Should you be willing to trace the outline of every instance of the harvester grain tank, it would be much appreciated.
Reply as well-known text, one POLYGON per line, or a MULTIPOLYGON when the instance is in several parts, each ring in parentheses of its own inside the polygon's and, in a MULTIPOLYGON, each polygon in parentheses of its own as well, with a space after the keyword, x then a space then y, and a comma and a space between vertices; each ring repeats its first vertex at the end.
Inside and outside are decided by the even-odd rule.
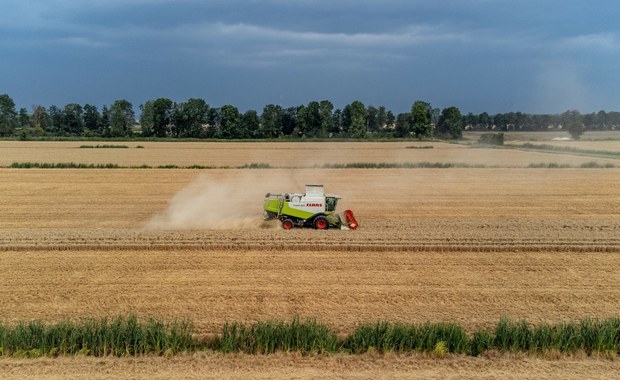
POLYGON ((347 209, 342 216, 336 213, 336 207, 341 197, 334 194, 325 194, 323 185, 306 185, 305 193, 290 193, 276 194, 266 193, 264 201, 265 220, 280 220, 283 228, 288 230, 297 227, 312 227, 316 229, 320 229, 337 228, 345 230, 357 230, 358 224, 352 211, 347 209))

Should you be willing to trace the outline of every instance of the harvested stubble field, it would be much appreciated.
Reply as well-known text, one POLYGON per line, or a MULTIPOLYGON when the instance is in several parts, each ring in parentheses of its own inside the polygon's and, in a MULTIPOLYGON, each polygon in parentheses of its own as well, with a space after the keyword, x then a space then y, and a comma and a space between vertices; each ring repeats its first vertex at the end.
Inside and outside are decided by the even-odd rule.
MULTIPOLYGON (((545 152, 482 148, 472 149, 465 145, 436 142, 275 142, 152 142, 124 143, 129 149, 79 149, 83 145, 97 145, 92 142, 45 142, 23 141, 0 141, 0 167, 7 167, 16 162, 99 164, 114 164, 124 167, 147 165, 155 167, 170 165, 185 167, 197 165, 207 167, 237 167, 254 163, 262 163, 281 168, 304 168, 316 166, 353 163, 418 163, 422 162, 497 167, 526 167, 531 164, 542 163, 554 163, 576 167, 593 160, 600 165, 611 164, 620 167, 620 159, 582 156, 567 153, 561 155, 545 152), (411 146, 432 146, 434 149, 406 149, 411 146), (139 144, 144 149, 136 149, 139 144)), ((608 150, 609 141, 597 141, 591 149, 608 150), (596 144, 602 145, 597 149, 596 144)))
MULTIPOLYGON (((0 169, 0 255, 2 320, 8 322, 35 319, 51 322, 66 318, 110 316, 132 312, 141 317, 189 318, 203 335, 213 334, 227 321, 248 322, 266 318, 286 319, 295 315, 314 317, 343 333, 363 322, 385 319, 395 322, 457 321, 467 328, 494 325, 501 315, 536 323, 617 316, 620 296, 620 169, 484 169, 356 169, 138 170, 124 169, 82 170, 0 169), (344 197, 340 209, 353 208, 361 224, 359 231, 284 230, 260 222, 264 192, 303 190, 304 183, 320 183, 344 197)), ((281 355, 268 359, 243 356, 222 357, 208 355, 199 357, 119 359, 64 358, 60 360, 40 359, 26 362, 18 359, 0 359, 0 374, 55 376, 93 372, 95 366, 120 368, 139 377, 204 377, 206 371, 215 376, 287 377, 296 370, 300 377, 330 376, 387 377, 431 376, 533 376, 561 377, 608 376, 617 371, 617 362, 602 359, 564 358, 559 361, 527 357, 425 359, 418 356, 308 357, 281 355)), ((264 161, 257 152, 229 153, 232 163, 264 161)), ((450 149, 476 154, 477 150, 449 144, 450 149)), ((100 377, 113 377, 119 373, 109 368, 100 377)), ((354 162, 344 152, 339 162, 354 162)), ((424 150, 406 149, 402 151, 440 151, 439 147, 424 150)), ((111 156, 134 149, 111 150, 111 156)), ((27 154, 23 161, 39 160, 27 154)), ((51 156, 40 160, 59 162, 51 156)), ((392 161, 384 155, 377 162, 392 161)))
POLYGON ((279 353, 268 356, 242 355, 208 355, 197 354, 163 359, 159 357, 109 358, 76 357, 8 360, 0 358, 0 374, 4 373, 7 378, 76 379, 116 379, 120 378, 143 379, 248 379, 315 379, 319 378, 338 379, 481 379, 579 379, 589 378, 614 379, 620 370, 620 361, 613 361, 603 358, 572 357, 544 358, 521 355, 502 355, 489 358, 451 357, 439 359, 426 355, 376 355, 371 354, 359 355, 307 356, 279 353))

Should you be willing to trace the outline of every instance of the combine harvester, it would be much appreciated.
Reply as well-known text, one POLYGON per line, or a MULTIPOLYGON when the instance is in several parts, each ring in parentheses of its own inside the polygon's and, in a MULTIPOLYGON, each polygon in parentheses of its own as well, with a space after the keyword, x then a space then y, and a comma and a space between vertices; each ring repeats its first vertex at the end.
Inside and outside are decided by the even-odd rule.
POLYGON ((358 224, 351 210, 346 210, 343 217, 335 212, 338 201, 341 198, 337 195, 325 195, 323 185, 306 185, 306 190, 305 194, 295 193, 273 194, 267 193, 264 200, 265 220, 280 220, 283 228, 287 230, 297 227, 312 227, 316 229, 324 230, 330 228, 338 228, 344 230, 357 230, 358 224))

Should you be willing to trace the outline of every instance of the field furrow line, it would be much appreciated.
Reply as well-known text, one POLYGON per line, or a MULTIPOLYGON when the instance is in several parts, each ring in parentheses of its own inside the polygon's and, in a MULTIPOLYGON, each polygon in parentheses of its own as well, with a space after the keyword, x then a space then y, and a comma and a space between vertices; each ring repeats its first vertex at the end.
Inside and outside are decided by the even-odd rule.
POLYGON ((266 244, 258 242, 212 243, 189 243, 172 242, 168 243, 134 243, 101 244, 79 243, 46 245, 36 244, 8 244, 0 246, 0 251, 7 252, 30 251, 145 251, 153 250, 164 251, 184 250, 195 251, 319 251, 346 252, 518 252, 522 251, 539 252, 620 252, 620 244, 606 244, 602 242, 598 244, 552 243, 540 244, 515 243, 505 244, 500 243, 476 244, 471 243, 431 244, 420 243, 416 244, 344 244, 322 243, 303 244, 295 243, 274 243, 266 244))

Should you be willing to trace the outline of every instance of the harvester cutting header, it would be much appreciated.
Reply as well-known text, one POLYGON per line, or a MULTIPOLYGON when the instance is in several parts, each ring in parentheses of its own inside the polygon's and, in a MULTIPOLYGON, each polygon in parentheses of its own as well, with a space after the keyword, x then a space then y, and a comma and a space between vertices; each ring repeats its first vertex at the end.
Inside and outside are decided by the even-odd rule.
POLYGON ((331 194, 325 195, 323 185, 306 185, 306 194, 294 193, 275 194, 267 193, 264 200, 265 220, 280 220, 283 228, 287 230, 297 227, 311 227, 322 230, 330 228, 337 228, 345 230, 357 230, 358 224, 351 210, 345 210, 343 217, 335 212, 338 201, 341 199, 338 195, 331 194))

